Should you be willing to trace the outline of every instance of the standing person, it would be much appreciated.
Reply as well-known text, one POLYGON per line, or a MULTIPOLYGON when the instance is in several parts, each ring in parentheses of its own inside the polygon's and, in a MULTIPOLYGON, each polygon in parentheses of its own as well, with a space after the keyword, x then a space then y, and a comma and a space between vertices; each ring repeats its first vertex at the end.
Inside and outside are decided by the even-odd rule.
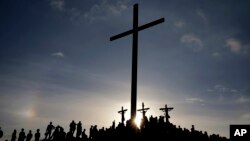
POLYGON ((32 131, 30 129, 29 132, 27 135, 26 141, 31 141, 31 140, 33 136, 32 131))
POLYGON ((72 132, 72 136, 73 135, 76 129, 76 124, 73 119, 72 122, 70 124, 70 132, 72 132))
POLYGON ((35 141, 39 141, 40 137, 40 131, 39 133, 40 129, 37 129, 37 132, 35 134, 35 141))
POLYGON ((20 134, 19 132, 19 136, 18 141, 24 141, 26 137, 25 133, 23 128, 22 127, 20 134))
POLYGON ((11 141, 16 141, 16 129, 14 129, 14 132, 13 130, 11 141))
POLYGON ((60 127, 59 140, 61 141, 65 141, 66 133, 64 132, 64 128, 60 127))
POLYGON ((51 137, 52 130, 55 128, 52 124, 52 122, 50 122, 50 123, 47 127, 45 135, 45 139, 47 139, 47 136, 49 140, 51 137))
POLYGON ((3 134, 3 130, 2 132, 1 128, 0 126, 0 138, 2 138, 3 134))
POLYGON ((80 136, 82 132, 82 124, 80 120, 79 123, 78 122, 77 127, 76 138, 80 138, 80 136))
POLYGON ((86 141, 87 140, 86 129, 84 129, 82 133, 82 141, 86 141))

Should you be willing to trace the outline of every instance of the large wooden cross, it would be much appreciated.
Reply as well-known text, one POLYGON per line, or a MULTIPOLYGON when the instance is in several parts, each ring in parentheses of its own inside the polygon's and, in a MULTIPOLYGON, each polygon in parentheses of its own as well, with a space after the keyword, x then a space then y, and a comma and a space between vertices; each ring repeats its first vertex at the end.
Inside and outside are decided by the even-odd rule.
POLYGON ((137 70, 138 46, 138 32, 145 29, 153 26, 164 22, 164 18, 159 19, 141 26, 138 25, 138 4, 135 4, 133 8, 134 8, 133 15, 133 27, 132 29, 119 34, 111 37, 110 40, 111 41, 121 38, 128 35, 132 34, 133 38, 132 49, 132 71, 131 96, 131 120, 134 120, 136 116, 136 112, 137 94, 137 70))
POLYGON ((168 123, 169 121, 170 115, 169 117, 168 111, 170 111, 174 109, 173 107, 169 107, 168 108, 167 103, 164 108, 161 108, 159 109, 165 113, 166 122, 168 123))

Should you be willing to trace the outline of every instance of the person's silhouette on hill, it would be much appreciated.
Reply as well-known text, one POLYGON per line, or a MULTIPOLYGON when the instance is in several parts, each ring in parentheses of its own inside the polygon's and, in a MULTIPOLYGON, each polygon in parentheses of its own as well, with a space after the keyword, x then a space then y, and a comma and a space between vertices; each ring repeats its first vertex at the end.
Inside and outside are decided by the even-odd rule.
POLYGON ((89 138, 92 139, 93 137, 93 125, 91 125, 89 132, 89 138))
POLYGON ((15 128, 14 131, 13 130, 11 141, 16 141, 16 134, 17 132, 15 128))
POLYGON ((73 139, 73 133, 69 131, 66 135, 66 141, 72 141, 73 139))
POLYGON ((70 124, 70 133, 71 131, 73 135, 76 129, 76 124, 73 119, 72 122, 70 124))
POLYGON ((65 141, 66 133, 65 133, 63 128, 61 126, 59 134, 59 140, 61 141, 65 141))
POLYGON ((2 138, 3 134, 3 130, 2 132, 1 128, 0 126, 0 138, 2 138))
POLYGON ((82 132, 82 124, 80 120, 79 123, 78 122, 77 127, 76 138, 79 138, 82 132))
POLYGON ((18 141, 24 141, 26 137, 25 133, 23 128, 22 127, 20 134, 19 132, 19 136, 18 141))
POLYGON ((60 130, 60 126, 58 125, 55 129, 52 136, 54 141, 58 141, 59 139, 60 130))
POLYGON ((52 130, 55 128, 52 124, 52 122, 50 122, 50 123, 47 127, 45 135, 45 139, 47 139, 47 136, 49 140, 51 137, 52 130))
POLYGON ((40 137, 40 131, 39 133, 40 129, 37 129, 37 132, 35 134, 35 141, 39 141, 40 137))
POLYGON ((86 129, 84 129, 82 133, 82 139, 83 141, 87 140, 86 129))
POLYGON ((33 136, 32 131, 30 129, 29 132, 27 135, 26 141, 31 141, 31 140, 33 136))

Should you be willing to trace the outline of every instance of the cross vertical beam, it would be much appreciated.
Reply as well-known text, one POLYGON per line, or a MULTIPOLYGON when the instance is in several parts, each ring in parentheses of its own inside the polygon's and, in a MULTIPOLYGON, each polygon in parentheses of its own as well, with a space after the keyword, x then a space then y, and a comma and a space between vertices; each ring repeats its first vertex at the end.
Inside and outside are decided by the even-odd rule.
POLYGON ((138 52, 138 29, 137 31, 138 25, 138 4, 136 4, 134 5, 133 18, 133 27, 134 31, 133 36, 133 40, 132 57, 132 73, 131 94, 131 118, 133 121, 136 117, 137 95, 137 70, 138 52))

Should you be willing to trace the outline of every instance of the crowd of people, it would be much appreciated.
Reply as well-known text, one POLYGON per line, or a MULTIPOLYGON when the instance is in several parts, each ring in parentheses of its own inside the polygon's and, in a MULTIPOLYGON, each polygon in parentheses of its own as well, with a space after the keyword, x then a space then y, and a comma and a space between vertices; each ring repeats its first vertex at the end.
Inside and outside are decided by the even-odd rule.
MULTIPOLYGON (((185 128, 177 127, 168 121, 164 120, 164 117, 160 116, 159 118, 151 116, 149 118, 145 116, 142 119, 140 127, 137 127, 132 120, 127 120, 125 124, 124 121, 120 122, 116 127, 115 121, 108 129, 103 127, 99 129, 97 125, 91 126, 89 131, 89 135, 86 134, 86 129, 83 130, 81 120, 77 123, 73 120, 69 126, 69 131, 66 133, 63 127, 59 126, 59 125, 55 127, 52 122, 49 123, 46 129, 44 136, 40 134, 40 130, 38 128, 33 138, 33 132, 30 129, 27 136, 22 128, 17 137, 17 130, 13 131, 10 141, 29 141, 33 140, 38 141, 102 141, 113 141, 117 140, 121 141, 134 140, 139 141, 152 139, 153 140, 161 141, 162 140, 177 140, 200 141, 228 141, 229 139, 214 134, 209 136, 207 132, 197 131, 193 125, 190 130, 185 128)), ((0 137, 2 137, 3 133, 0 127, 0 137)))

